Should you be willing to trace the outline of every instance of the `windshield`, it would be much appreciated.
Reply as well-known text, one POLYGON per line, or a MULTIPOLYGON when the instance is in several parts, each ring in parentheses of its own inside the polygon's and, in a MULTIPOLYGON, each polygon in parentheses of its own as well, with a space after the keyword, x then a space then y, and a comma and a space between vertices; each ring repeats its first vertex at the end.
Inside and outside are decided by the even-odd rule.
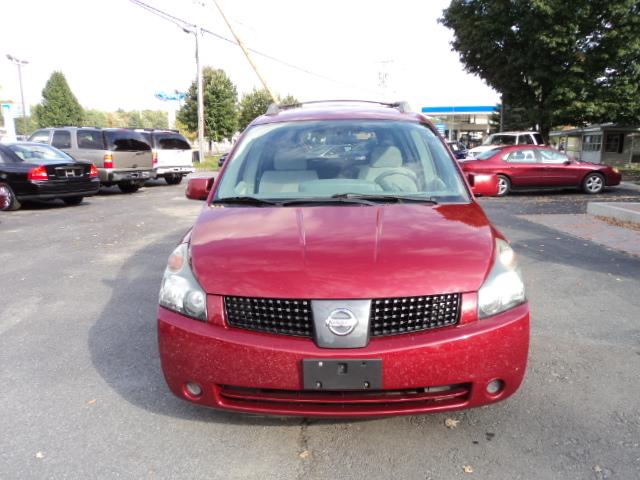
POLYGON ((491 134, 483 141, 483 145, 516 145, 517 135, 491 134))
POLYGON ((458 171, 442 143, 430 129, 421 124, 402 121, 374 120, 332 120, 328 121, 306 121, 265 124, 251 127, 242 138, 227 166, 217 188, 214 200, 236 197, 248 197, 271 200, 282 199, 326 199, 345 194, 356 194, 383 197, 409 196, 427 201, 448 202, 469 202, 469 196, 458 171))
POLYGON ((26 162, 43 164, 65 162, 74 162, 73 158, 58 149, 42 144, 12 144, 7 147, 22 160, 26 162))

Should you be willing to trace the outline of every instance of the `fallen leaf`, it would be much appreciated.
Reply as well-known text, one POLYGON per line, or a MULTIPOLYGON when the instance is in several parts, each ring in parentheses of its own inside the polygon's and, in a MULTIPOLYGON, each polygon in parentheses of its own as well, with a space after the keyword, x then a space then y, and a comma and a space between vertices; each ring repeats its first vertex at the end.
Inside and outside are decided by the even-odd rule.
POLYGON ((467 465, 466 465, 464 466, 463 467, 463 472, 469 474, 469 473, 473 473, 473 468, 471 466, 467 465))
POLYGON ((43 452, 40 451, 35 454, 35 458, 39 459, 43 459, 45 456, 43 452))
POLYGON ((87 405, 94 405, 97 401, 97 399, 94 399, 87 401, 87 405))
POLYGON ((460 422, 460 420, 453 419, 451 418, 447 418, 444 423, 447 428, 452 429, 457 428, 457 427, 460 422))
POLYGON ((303 450, 299 455, 300 458, 303 459, 307 458, 311 455, 310 454, 309 450, 303 450))

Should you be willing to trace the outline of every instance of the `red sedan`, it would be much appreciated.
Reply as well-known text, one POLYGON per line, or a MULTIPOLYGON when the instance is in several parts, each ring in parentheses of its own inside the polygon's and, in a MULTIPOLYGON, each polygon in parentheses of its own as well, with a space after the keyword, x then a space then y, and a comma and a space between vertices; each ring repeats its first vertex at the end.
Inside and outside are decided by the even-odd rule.
POLYGON ((168 385, 175 395, 196 404, 235 411, 269 414, 337 417, 380 416, 434 412, 475 407, 504 400, 519 388, 526 369, 529 341, 529 308, 515 254, 504 237, 491 225, 473 194, 497 194, 497 179, 492 175, 470 175, 471 188, 434 126, 422 115, 407 112, 402 105, 334 102, 270 110, 250 124, 234 147, 217 178, 191 178, 186 197, 206 201, 193 228, 169 257, 159 296, 158 335, 161 364, 168 385))
POLYGON ((498 175, 499 181, 499 196, 507 195, 511 190, 519 189, 580 187, 586 194, 600 194, 606 187, 619 185, 622 177, 616 168, 605 165, 576 161, 565 154, 552 148, 527 145, 523 146, 504 147, 498 146, 477 156, 474 160, 461 162, 463 171, 477 173, 490 173, 498 175))

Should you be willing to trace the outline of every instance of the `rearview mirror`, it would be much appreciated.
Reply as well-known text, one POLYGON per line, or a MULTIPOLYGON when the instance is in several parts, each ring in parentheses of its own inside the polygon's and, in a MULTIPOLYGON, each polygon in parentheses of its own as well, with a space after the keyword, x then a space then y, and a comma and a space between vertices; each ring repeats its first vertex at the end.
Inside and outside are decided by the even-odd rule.
POLYGON ((499 191, 498 182, 498 177, 494 174, 474 174, 470 173, 468 176, 468 180, 472 191, 475 196, 497 196, 499 191))
POLYGON ((206 200, 213 185, 214 177, 199 177, 189 179, 185 194, 187 198, 195 200, 206 200))

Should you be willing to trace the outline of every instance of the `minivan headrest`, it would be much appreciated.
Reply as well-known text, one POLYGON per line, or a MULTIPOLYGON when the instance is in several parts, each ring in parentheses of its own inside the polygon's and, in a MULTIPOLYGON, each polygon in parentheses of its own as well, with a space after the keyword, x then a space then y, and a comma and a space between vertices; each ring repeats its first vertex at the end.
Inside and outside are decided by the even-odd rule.
POLYGON ((286 151, 278 151, 274 154, 274 158, 273 162, 274 166, 274 170, 282 170, 286 171, 297 170, 307 170, 307 159, 295 155, 301 155, 301 153, 286 151))
POLYGON ((370 166, 374 168, 389 167, 402 167, 402 156, 400 150, 394 146, 379 146, 374 148, 371 154, 371 159, 370 166))

